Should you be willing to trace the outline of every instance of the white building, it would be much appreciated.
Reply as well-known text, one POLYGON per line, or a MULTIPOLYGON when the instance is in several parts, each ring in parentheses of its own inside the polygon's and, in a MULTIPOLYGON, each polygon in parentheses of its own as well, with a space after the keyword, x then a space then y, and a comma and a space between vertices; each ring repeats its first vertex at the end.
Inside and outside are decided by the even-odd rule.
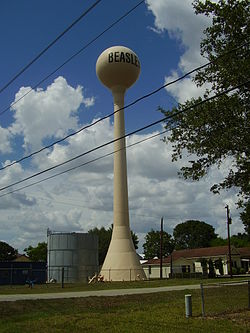
MULTIPOLYGON (((220 259, 222 260, 223 270, 223 275, 229 275, 229 255, 228 246, 221 246, 217 247, 213 247, 190 249, 173 251, 172 255, 162 259, 162 278, 169 278, 171 275, 171 270, 174 277, 196 276, 204 274, 201 262, 207 262, 206 266, 208 270, 208 262, 210 258, 214 263, 220 259)), ((232 267, 236 268, 239 271, 248 272, 250 267, 250 247, 242 248, 236 248, 231 245, 231 255, 232 267)), ((148 279, 153 278, 160 278, 160 259, 151 259, 144 263, 143 264, 143 268, 148 279)), ((219 270, 216 268, 216 275, 220 275, 219 270)))

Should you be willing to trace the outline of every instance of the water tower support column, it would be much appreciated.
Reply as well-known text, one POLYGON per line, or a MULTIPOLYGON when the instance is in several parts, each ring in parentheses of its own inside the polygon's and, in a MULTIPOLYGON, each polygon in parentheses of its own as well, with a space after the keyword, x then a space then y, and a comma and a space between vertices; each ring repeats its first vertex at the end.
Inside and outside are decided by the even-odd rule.
MULTIPOLYGON (((114 195, 113 204, 114 222, 114 226, 125 226, 129 227, 129 217, 128 198, 127 175, 126 148, 126 141, 124 137, 114 143, 114 195)), ((114 101, 114 112, 116 112, 114 116, 114 139, 125 136, 124 110, 123 111, 124 103, 124 89, 118 87, 118 88, 112 90, 114 101), (117 112, 117 110, 121 110, 117 112)))

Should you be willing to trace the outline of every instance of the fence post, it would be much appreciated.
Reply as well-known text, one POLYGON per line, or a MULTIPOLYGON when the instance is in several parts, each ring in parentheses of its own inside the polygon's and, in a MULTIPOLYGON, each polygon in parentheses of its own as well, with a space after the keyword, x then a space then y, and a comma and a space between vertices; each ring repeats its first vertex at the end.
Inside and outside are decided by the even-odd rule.
POLYGON ((250 309, 250 280, 248 280, 248 309, 250 309))
POLYGON ((12 287, 12 272, 13 268, 11 263, 10 272, 10 284, 12 287))
POLYGON ((202 282, 200 285, 201 289, 201 294, 202 308, 202 316, 205 317, 205 312, 204 297, 204 290, 202 282))
POLYGON ((61 278, 61 287, 64 288, 64 267, 62 267, 61 278))
POLYGON ((185 306, 186 314, 186 318, 192 317, 192 295, 188 294, 190 295, 185 295, 185 306))

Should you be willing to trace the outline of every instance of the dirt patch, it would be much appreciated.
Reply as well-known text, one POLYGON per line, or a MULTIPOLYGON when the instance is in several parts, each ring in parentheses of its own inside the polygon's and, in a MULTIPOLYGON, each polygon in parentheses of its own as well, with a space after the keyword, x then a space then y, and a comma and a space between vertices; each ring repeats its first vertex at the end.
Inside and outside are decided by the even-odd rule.
POLYGON ((250 327, 250 310, 241 310, 241 311, 230 313, 224 313, 213 316, 206 316, 206 319, 227 319, 238 324, 241 324, 247 327, 250 327))

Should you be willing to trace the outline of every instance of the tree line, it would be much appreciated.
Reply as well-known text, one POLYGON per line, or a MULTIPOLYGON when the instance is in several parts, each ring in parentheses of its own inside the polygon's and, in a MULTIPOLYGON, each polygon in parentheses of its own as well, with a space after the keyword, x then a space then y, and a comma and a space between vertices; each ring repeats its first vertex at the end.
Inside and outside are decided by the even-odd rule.
MULTIPOLYGON (((228 245, 228 239, 224 239, 216 234, 213 226, 202 221, 194 220, 186 220, 188 221, 178 224, 173 230, 173 235, 170 234, 163 230, 162 245, 163 250, 162 255, 165 257, 171 254, 174 250, 178 250, 200 248, 208 247, 223 246, 228 245)), ((160 245, 161 231, 152 230, 146 234, 145 239, 145 243, 143 244, 144 254, 146 259, 150 259, 156 257, 160 258, 160 245)), ((237 235, 233 235, 230 239, 233 246, 238 247, 246 247, 250 246, 250 241, 248 235, 245 233, 238 233, 237 235)))
MULTIPOLYGON (((216 234, 213 226, 202 221, 194 220, 188 220, 175 226, 172 235, 165 231, 163 231, 162 244, 162 254, 164 258, 169 255, 175 250, 188 249, 210 247, 227 245, 228 243, 227 239, 223 239, 216 234)), ((145 236, 145 241, 143 245, 143 252, 146 259, 150 259, 156 257, 160 258, 160 243, 161 233, 160 231, 151 229, 145 236)), ((88 233, 92 233, 97 235, 99 240, 99 250, 98 248, 99 265, 103 264, 111 239, 113 226, 106 228, 94 228, 88 231, 88 233)), ((39 242, 37 246, 30 246, 24 249, 25 254, 33 261, 47 261, 47 246, 46 242, 39 242)), ((5 242, 0 242, 0 261, 6 261, 13 260, 18 256, 18 251, 5 242)), ((250 241, 246 233, 239 233, 231 237, 231 245, 238 247, 245 247, 250 246, 250 241)), ((132 231, 130 231, 135 249, 138 249, 138 236, 132 231)))

